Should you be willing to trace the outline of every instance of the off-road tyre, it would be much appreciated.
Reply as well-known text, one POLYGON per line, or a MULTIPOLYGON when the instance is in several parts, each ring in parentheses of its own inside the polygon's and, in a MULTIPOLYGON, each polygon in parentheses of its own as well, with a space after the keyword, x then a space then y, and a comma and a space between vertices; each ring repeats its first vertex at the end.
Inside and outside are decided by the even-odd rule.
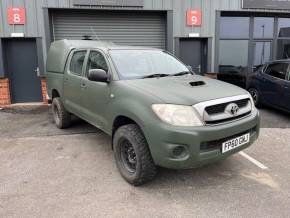
POLYGON ((259 91, 255 88, 250 88, 248 91, 251 95, 253 99, 254 103, 257 108, 261 108, 262 107, 261 96, 259 91))
POLYGON ((62 103, 60 98, 58 97, 54 98, 53 97, 51 108, 52 106, 52 111, 53 119, 55 124, 59 129, 63 129, 69 127, 71 122, 71 115, 64 107, 62 103))
MULTIPOLYGON (((146 140, 141 130, 137 125, 133 124, 128 124, 130 125, 125 125, 120 127, 115 133, 113 139, 113 145, 115 161, 119 171, 123 178, 129 183, 135 186, 139 186, 154 179, 157 173, 157 168, 154 163, 146 140), (135 167, 127 166, 130 164, 128 160, 124 156, 126 157, 126 152, 124 152, 125 148, 127 144, 130 144, 129 147, 134 150, 135 158, 136 162, 135 167)), ((135 159, 133 158, 129 158, 130 160, 135 159)))

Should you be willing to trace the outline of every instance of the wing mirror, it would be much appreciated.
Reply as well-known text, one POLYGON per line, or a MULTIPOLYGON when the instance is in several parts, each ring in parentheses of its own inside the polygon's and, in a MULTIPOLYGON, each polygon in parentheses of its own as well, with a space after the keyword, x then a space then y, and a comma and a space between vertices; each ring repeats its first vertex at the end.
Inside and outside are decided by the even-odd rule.
POLYGON ((109 82, 110 77, 108 75, 103 69, 91 69, 90 71, 89 69, 88 76, 88 80, 98 82, 109 82))

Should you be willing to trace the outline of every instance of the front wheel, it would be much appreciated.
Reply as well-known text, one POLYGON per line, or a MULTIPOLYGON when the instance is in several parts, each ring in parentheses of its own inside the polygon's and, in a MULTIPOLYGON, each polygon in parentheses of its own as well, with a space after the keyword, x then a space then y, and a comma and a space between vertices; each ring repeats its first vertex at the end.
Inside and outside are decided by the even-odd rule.
POLYGON ((114 155, 118 169, 124 179, 131 184, 138 186, 143 184, 153 179, 157 173, 157 169, 153 161, 148 145, 144 136, 142 132, 138 126, 134 124, 129 124, 119 128, 114 135, 113 141, 114 151, 114 155))
POLYGON ((261 107, 261 98, 260 94, 258 90, 254 88, 251 88, 248 90, 252 97, 255 105, 257 107, 261 107))

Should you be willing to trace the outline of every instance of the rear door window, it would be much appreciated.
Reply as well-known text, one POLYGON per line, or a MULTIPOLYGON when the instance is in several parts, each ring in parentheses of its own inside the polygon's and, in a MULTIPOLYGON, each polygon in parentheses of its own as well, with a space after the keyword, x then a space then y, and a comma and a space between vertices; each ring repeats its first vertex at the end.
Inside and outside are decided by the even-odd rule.
POLYGON ((287 63, 272 63, 274 64, 269 64, 265 72, 265 74, 267 74, 268 75, 276 78, 285 80, 286 79, 286 75, 288 71, 289 64, 287 63))
POLYGON ((72 56, 70 64, 69 71, 74 74, 80 76, 82 75, 82 71, 85 58, 87 51, 85 50, 81 50, 83 51, 78 51, 74 52, 73 56, 72 56))

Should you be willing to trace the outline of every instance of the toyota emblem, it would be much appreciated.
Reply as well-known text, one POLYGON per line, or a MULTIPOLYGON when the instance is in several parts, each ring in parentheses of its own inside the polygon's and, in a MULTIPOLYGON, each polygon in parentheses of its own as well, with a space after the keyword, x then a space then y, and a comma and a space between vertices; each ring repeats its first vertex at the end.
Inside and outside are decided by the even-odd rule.
POLYGON ((238 105, 234 103, 232 103, 228 105, 227 106, 225 109, 225 111, 233 116, 236 116, 238 114, 239 110, 240 109, 238 105))

